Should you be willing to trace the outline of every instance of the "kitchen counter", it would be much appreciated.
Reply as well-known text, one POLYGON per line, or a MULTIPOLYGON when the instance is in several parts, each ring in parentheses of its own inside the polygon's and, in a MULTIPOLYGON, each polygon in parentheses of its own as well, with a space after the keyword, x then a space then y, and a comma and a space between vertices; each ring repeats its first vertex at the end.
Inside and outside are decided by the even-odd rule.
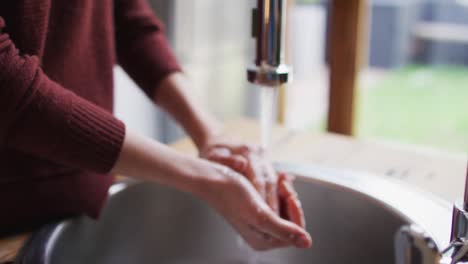
MULTIPOLYGON (((378 177, 390 177, 395 178, 429 191, 451 202, 462 197, 468 157, 462 154, 449 154, 421 147, 409 147, 405 145, 376 141, 360 140, 334 134, 291 131, 281 127, 275 127, 272 138, 273 143, 270 151, 272 160, 308 163, 312 163, 325 166, 350 169, 369 172, 374 174, 378 177)), ((254 120, 240 119, 226 123, 226 130, 238 139, 248 142, 259 142, 259 126, 254 120)), ((0 263, 11 261, 28 237, 27 233, 15 237, 0 239, 0 263)), ((196 156, 196 149, 189 139, 184 139, 170 145, 179 150, 196 156)))

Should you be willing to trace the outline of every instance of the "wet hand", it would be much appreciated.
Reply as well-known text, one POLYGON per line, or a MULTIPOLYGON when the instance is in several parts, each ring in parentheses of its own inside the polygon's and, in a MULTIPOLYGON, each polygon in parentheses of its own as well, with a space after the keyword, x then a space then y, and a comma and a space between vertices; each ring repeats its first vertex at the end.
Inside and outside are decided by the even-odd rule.
POLYGON ((283 173, 280 173, 278 183, 278 193, 280 201, 280 213, 281 217, 290 221, 294 223, 303 228, 305 228, 305 224, 306 225, 303 211, 301 203, 295 190, 293 186, 294 177, 291 175, 283 173))
POLYGON ((279 199, 277 186, 278 180, 278 176, 274 170, 265 150, 258 146, 251 144, 245 144, 233 142, 225 139, 215 139, 201 149, 200 154, 201 157, 218 163, 226 166, 243 175, 252 183, 255 188, 264 199, 273 211, 279 214, 279 199))
POLYGON ((266 152, 259 146, 233 142, 222 138, 216 138, 200 150, 200 156, 204 158, 224 165, 245 176, 253 185, 260 195, 267 203, 273 211, 285 219, 289 220, 301 227, 305 229, 305 221, 301 203, 295 190, 293 184, 294 177, 283 173, 278 176, 274 170, 266 152))
POLYGON ((302 228, 293 222, 283 219, 269 206, 249 181, 243 176, 228 167, 212 163, 208 178, 211 179, 205 186, 204 194, 202 198, 222 215, 238 232, 249 245, 256 250, 267 250, 277 248, 292 246, 300 248, 307 248, 311 246, 312 242, 309 234, 302 228))

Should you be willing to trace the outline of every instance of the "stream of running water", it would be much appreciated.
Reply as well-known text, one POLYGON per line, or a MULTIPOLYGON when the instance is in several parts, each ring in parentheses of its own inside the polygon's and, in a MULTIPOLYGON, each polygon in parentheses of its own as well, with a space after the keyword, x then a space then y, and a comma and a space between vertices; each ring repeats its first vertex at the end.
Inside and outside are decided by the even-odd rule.
MULTIPOLYGON (((260 137, 261 145, 264 149, 268 149, 271 143, 272 139, 272 133, 275 122, 277 116, 276 111, 277 98, 279 87, 264 86, 256 85, 260 90, 260 137)), ((239 247, 245 254, 246 264, 259 264, 259 254, 248 245, 244 241, 239 235, 237 238, 237 243, 239 247)))
POLYGON ((272 87, 270 86, 258 86, 260 90, 260 119, 261 129, 261 144, 263 148, 268 149, 271 143, 273 127, 277 116, 276 111, 277 98, 279 87, 277 86, 272 87))

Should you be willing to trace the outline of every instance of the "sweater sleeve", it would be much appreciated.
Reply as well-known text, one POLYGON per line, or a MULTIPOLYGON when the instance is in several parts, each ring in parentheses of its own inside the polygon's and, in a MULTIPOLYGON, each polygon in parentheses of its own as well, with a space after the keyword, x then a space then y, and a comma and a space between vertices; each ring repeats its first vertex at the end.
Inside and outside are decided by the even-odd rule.
POLYGON ((164 33, 164 29, 162 24, 154 15, 146 0, 116 0, 114 9, 115 17, 117 56, 119 63, 130 76, 144 91, 150 98, 154 98, 155 90, 160 82, 168 75, 173 72, 182 71, 172 51, 164 33))
POLYGON ((71 92, 50 79, 46 76, 39 66, 38 57, 21 54, 7 34, 1 32, 5 26, 4 20, 0 17, 0 145, 10 148, 61 164, 97 172, 107 172, 111 170, 119 154, 123 141, 125 130, 124 124, 112 116, 112 114, 71 92))

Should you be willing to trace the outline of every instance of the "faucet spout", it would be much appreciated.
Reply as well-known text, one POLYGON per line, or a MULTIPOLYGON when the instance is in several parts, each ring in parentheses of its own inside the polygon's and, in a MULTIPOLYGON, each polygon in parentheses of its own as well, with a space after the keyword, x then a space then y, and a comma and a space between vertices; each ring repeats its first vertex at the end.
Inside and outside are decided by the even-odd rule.
POLYGON ((287 11, 287 0, 257 0, 257 7, 252 10, 252 36, 256 39, 255 52, 255 60, 253 65, 248 67, 247 74, 248 81, 252 83, 264 86, 277 86, 289 81, 290 75, 289 67, 284 64, 286 19, 287 11))

